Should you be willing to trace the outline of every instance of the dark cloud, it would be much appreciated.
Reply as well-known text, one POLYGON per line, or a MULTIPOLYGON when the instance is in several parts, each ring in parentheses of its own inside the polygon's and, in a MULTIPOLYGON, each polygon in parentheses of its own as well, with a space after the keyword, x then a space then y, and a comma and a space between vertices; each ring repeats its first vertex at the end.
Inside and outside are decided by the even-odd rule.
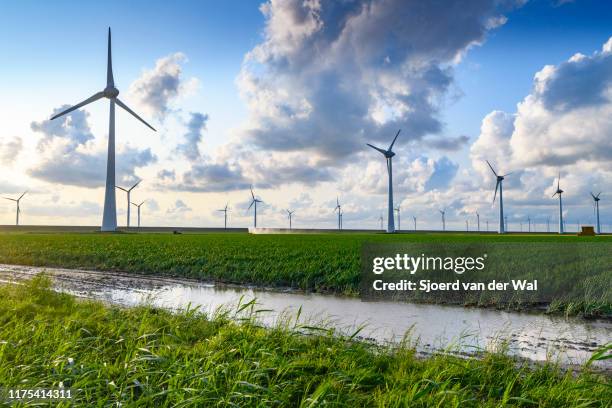
POLYGON ((187 127, 187 131, 184 136, 185 141, 177 146, 176 150, 183 155, 190 161, 195 161, 201 159, 201 154, 198 146, 202 139, 203 133, 206 129, 208 119, 208 115, 197 112, 192 112, 186 126, 187 127))
MULTIPOLYGON (((366 0, 346 2, 332 1, 308 2, 297 1, 267 2, 262 7, 266 19, 265 40, 249 53, 238 80, 239 87, 250 108, 252 125, 247 133, 247 141, 256 147, 268 151, 306 151, 330 160, 346 157, 362 149, 365 141, 386 141, 401 127, 404 131, 404 138, 417 140, 428 134, 438 133, 442 127, 439 117, 439 101, 444 98, 453 80, 452 64, 472 45, 481 42, 490 28, 504 22, 499 15, 514 3, 491 0, 434 2, 395 0, 366 0)), ((451 150, 466 142, 460 138, 447 146, 451 150)), ((323 172, 315 172, 311 176, 328 176, 323 172)))

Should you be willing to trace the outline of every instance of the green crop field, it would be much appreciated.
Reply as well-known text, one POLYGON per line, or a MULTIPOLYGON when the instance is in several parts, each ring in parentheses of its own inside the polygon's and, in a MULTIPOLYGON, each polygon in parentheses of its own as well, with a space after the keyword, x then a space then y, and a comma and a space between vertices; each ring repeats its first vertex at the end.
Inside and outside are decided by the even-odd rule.
MULTIPOLYGON (((508 407, 607 407, 612 399, 610 376, 593 372, 588 364, 575 371, 565 371, 551 363, 536 365, 510 358, 502 352, 483 353, 480 359, 464 359, 441 354, 422 359, 408 346, 384 347, 353 341, 351 337, 338 337, 320 328, 297 326, 291 317, 271 328, 261 328, 252 317, 257 314, 252 305, 207 316, 193 309, 175 313, 148 307, 121 308, 90 301, 77 301, 73 297, 50 290, 48 278, 39 276, 23 285, 0 285, 0 388, 70 388, 74 399, 54 406, 186 407, 221 406, 247 407, 316 406, 351 407, 508 407)), ((603 349, 594 359, 605 358, 607 352, 603 349)))
MULTIPOLYGON (((103 270, 175 276, 235 283, 243 283, 354 295, 358 292, 360 279, 360 254, 363 243, 441 242, 456 243, 475 242, 496 242, 523 243, 526 249, 535 242, 577 243, 582 242, 612 244, 612 236, 587 237, 546 235, 485 235, 452 233, 438 234, 398 234, 392 235, 372 233, 257 235, 237 233, 183 234, 179 235, 143 233, 105 234, 93 233, 1 233, 0 238, 0 263, 103 270)), ((611 315, 612 294, 609 282, 612 275, 612 251, 608 251, 605 258, 598 254, 597 263, 607 266, 602 270, 600 266, 595 276, 586 277, 563 273, 548 277, 572 287, 575 282, 586 285, 572 297, 551 302, 549 310, 584 315, 611 315)))

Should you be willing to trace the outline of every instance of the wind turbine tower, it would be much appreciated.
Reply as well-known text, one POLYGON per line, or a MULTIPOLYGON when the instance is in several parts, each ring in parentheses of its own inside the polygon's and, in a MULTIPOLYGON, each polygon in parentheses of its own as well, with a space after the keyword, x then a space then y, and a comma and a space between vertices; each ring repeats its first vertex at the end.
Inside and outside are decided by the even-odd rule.
POLYGON ((395 211, 397 212, 398 220, 398 231, 401 231, 401 222, 400 211, 400 207, 399 204, 396 208, 395 206, 395 211))
POLYGON ((257 228, 257 203, 262 203, 263 201, 255 197, 253 190, 251 185, 250 189, 252 200, 247 210, 248 211, 253 205, 254 207, 254 228, 257 228))
POLYGON ((27 194, 27 191, 20 196, 20 197, 16 199, 6 197, 2 197, 4 198, 7 200, 8 200, 12 201, 16 203, 16 226, 19 226, 19 219, 21 210, 20 209, 20 202, 23 197, 27 194))
POLYGON ((592 193, 590 193, 594 201, 594 208, 596 216, 596 230, 597 234, 601 234, 600 219, 599 210, 599 206, 600 196, 601 192, 596 195, 591 192, 592 193))
POLYGON ((227 229, 227 214, 229 207, 228 208, 228 203, 226 203, 226 206, 222 209, 217 210, 217 211, 222 212, 224 212, 224 229, 227 229))
POLYGON ((380 224, 380 229, 383 230, 383 218, 382 214, 381 214, 378 220, 379 220, 380 224))
POLYGON ((498 189, 499 191, 499 233, 502 234, 506 232, 507 226, 504 225, 503 200, 503 181, 505 177, 511 174, 510 173, 503 175, 498 175, 493 168, 491 164, 490 164, 487 159, 487 163, 496 178, 496 186, 493 201, 494 204, 498 189))
POLYGON ((557 186, 557 189, 553 196, 558 195, 559 199, 559 234, 563 234, 564 232, 563 216, 562 201, 562 193, 564 192, 560 187, 560 172, 559 174, 557 186))
POLYGON ((127 222, 126 224, 129 229, 130 225, 130 202, 131 204, 130 195, 132 190, 138 186, 141 181, 140 179, 139 181, 135 183, 132 187, 128 188, 127 189, 119 186, 115 187, 127 193, 127 222))
POLYGON ((530 216, 527 217, 528 225, 528 232, 531 232, 531 220, 530 216))
POLYGON ((292 215, 294 214, 295 210, 293 211, 288 210, 290 209, 286 209, 287 214, 288 212, 289 226, 290 231, 292 228, 292 215))
POLYGON ((138 204, 132 202, 131 204, 137 207, 137 223, 139 229, 141 225, 141 207, 145 202, 147 200, 145 200, 138 204))
POLYGON ((417 221, 416 216, 413 216, 414 226, 414 230, 417 231, 417 221))
POLYGON ((446 209, 442 210, 439 210, 440 214, 441 214, 442 224, 442 230, 445 231, 445 215, 446 209))
POLYGON ((478 212, 476 212, 477 220, 477 231, 480 232, 480 216, 478 212))
POLYGON ((132 115, 152 130, 157 131, 120 100, 118 99, 119 91, 115 86, 112 68, 111 35, 111 31, 109 26, 108 33, 107 74, 107 79, 106 88, 87 99, 51 117, 51 121, 55 119, 98 100, 102 98, 106 98, 110 100, 109 129, 105 195, 103 219, 101 229, 103 231, 115 231, 117 226, 115 190, 115 105, 117 105, 132 115))
POLYGON ((334 212, 338 211, 338 230, 341 230, 342 228, 342 213, 341 206, 339 202, 339 198, 337 196, 337 205, 334 209, 334 212))
POLYGON ((388 219, 387 232, 392 234, 395 230, 394 224, 393 201, 392 172, 392 159, 395 154, 392 150, 394 144, 398 137, 401 130, 400 128, 397 133, 392 142, 387 150, 382 149, 372 145, 367 143, 367 145, 372 148, 383 154, 386 159, 387 168, 388 174, 388 219))

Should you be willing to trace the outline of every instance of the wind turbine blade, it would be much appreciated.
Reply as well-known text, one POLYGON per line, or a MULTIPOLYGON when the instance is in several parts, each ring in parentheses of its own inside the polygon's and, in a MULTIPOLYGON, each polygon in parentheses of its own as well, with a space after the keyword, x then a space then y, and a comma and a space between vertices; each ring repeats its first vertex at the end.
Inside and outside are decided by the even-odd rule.
POLYGON ((253 191, 252 186, 250 186, 250 190, 252 197, 253 200, 255 200, 254 192, 253 191))
POLYGON ((490 163, 489 163, 487 159, 486 162, 490 168, 492 172, 493 172, 496 177, 497 177, 497 174, 490 163))
POLYGON ((122 187, 116 185, 115 187, 127 193, 128 191, 128 190, 122 187))
POLYGON ((397 133, 391 144, 392 145, 390 145, 388 150, 391 151, 393 147, 395 142, 401 131, 401 128, 397 133))
POLYGON ((510 175, 514 173, 512 172, 505 174, 501 177, 505 177, 510 175))
POLYGON ((143 119, 139 116, 126 105, 121 101, 117 98, 115 98, 115 103, 139 120, 148 127, 154 131, 156 131, 157 130, 150 125, 143 119))
POLYGON ((139 183, 143 180, 140 180, 134 184, 129 190, 131 191, 132 190, 139 185, 139 183))
POLYGON ((26 195, 28 191, 26 191, 17 199, 19 200, 24 196, 26 195))
POLYGON ((111 41, 111 29, 109 26, 108 31, 108 46, 107 67, 107 87, 114 87, 114 81, 112 67, 112 62, 111 41))
POLYGON ((386 151, 382 149, 372 145, 368 143, 366 145, 378 151, 383 154, 386 154, 386 151))
POLYGON ((252 207, 255 202, 255 200, 251 201, 251 203, 248 208, 247 211, 252 207))
POLYGON ((493 202, 495 202, 496 196, 498 190, 499 184, 500 186, 500 181, 497 181, 496 186, 495 192, 494 195, 493 202))
POLYGON ((2 197, 2 198, 12 201, 16 202, 18 200, 10 198, 6 197, 2 197))
POLYGON ((560 190, 560 171, 559 173, 558 182, 557 186, 557 190, 560 190))
POLYGON ((104 97, 104 92, 98 92, 89 98, 63 111, 51 117, 50 120, 53 120, 59 117, 71 112, 84 106, 95 101, 104 97))

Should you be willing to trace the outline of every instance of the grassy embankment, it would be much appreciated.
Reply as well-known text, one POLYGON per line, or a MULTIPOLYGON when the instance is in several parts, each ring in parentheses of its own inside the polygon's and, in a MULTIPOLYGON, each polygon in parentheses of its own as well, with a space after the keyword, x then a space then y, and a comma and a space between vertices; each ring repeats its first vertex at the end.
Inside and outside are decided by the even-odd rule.
POLYGON ((591 372, 587 366, 576 372, 564 372, 552 364, 530 367, 501 353, 484 354, 481 359, 462 359, 446 355, 437 355, 424 359, 417 358, 413 349, 403 346, 385 348, 333 336, 326 331, 297 326, 289 319, 273 328, 260 328, 252 318, 258 312, 246 306, 240 313, 245 318, 239 323, 233 310, 206 316, 194 310, 175 313, 144 307, 125 309, 88 301, 77 301, 73 297, 51 291, 46 277, 38 277, 22 286, 0 285, 0 388, 55 388, 61 384, 76 391, 76 406, 154 406, 158 407, 217 406, 288 406, 311 407, 319 406, 424 407, 436 406, 487 407, 514 406, 565 407, 605 407, 612 401, 612 390, 609 377, 591 372))
MULTIPOLYGON (((360 251, 363 243, 440 242, 521 242, 528 247, 531 242, 604 242, 612 244, 612 236, 587 237, 544 235, 529 235, 423 234, 314 234, 292 235, 254 235, 235 233, 191 234, 176 235, 164 234, 89 234, 67 233, 36 234, 0 233, 0 263, 92 269, 178 276, 227 282, 286 287, 323 292, 329 291, 352 295, 358 293, 360 277, 360 251)), ((576 289, 576 297, 552 302, 549 311, 589 315, 612 315, 612 290, 607 283, 612 272, 609 268, 598 272, 600 275, 585 279, 566 273, 550 274, 547 278, 576 289), (597 289, 598 296, 590 296, 591 287, 597 289), (607 288, 607 292, 601 295, 601 288, 607 288), (579 285, 591 285, 583 288, 579 285)))

